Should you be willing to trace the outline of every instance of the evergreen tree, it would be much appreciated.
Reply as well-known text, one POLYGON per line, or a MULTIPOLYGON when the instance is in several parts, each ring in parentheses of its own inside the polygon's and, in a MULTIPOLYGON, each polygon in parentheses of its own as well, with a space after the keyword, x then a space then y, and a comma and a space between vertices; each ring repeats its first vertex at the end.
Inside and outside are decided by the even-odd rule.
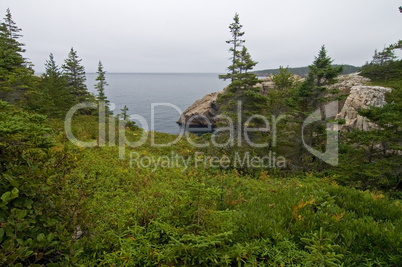
POLYGON ((120 120, 120 119, 124 121, 126 127, 132 130, 134 130, 138 128, 135 123, 135 122, 130 120, 130 115, 129 117, 128 110, 129 110, 127 106, 126 105, 121 109, 120 109, 122 113, 117 115, 118 120, 120 120))
POLYGON ((380 52, 379 53, 376 49, 375 52, 375 53, 373 57, 372 64, 378 64, 383 65, 388 62, 391 61, 393 61, 396 57, 394 50, 396 48, 395 45, 391 45, 388 47, 384 48, 384 50, 380 52))
POLYGON ((48 107, 48 111, 50 116, 62 116, 74 105, 74 101, 73 97, 69 92, 67 82, 60 69, 56 64, 52 52, 45 64, 45 72, 43 75, 42 80, 40 85, 40 89, 49 100, 45 105, 49 106, 48 107))
POLYGON ((18 33, 22 30, 21 29, 17 27, 15 22, 12 20, 12 16, 9 8, 7 8, 6 15, 4 19, 4 22, 9 34, 9 39, 17 40, 17 39, 22 36, 18 33))
POLYGON ((283 68, 285 67, 281 66, 279 68, 279 73, 273 75, 272 80, 274 83, 274 88, 278 90, 285 90, 292 87, 294 85, 295 81, 295 80, 292 73, 290 72, 289 71, 289 67, 283 68))
POLYGON ((272 80, 274 84, 274 87, 269 89, 266 93, 268 100, 269 114, 273 115, 277 117, 288 112, 288 105, 287 107, 286 99, 290 98, 294 92, 294 88, 297 86, 298 81, 293 74, 289 72, 289 68, 280 66, 279 73, 272 76, 272 80))
MULTIPOLYGON (((253 69, 257 62, 253 61, 246 47, 241 45, 246 41, 240 39, 244 34, 241 30, 242 25, 239 24, 239 17, 237 13, 235 14, 234 22, 229 26, 233 39, 226 42, 234 45, 229 51, 233 53, 232 60, 232 64, 227 68, 232 72, 218 76, 222 79, 226 79, 231 78, 232 81, 227 88, 226 92, 220 96, 219 101, 222 105, 220 109, 228 116, 233 119, 235 130, 234 128, 235 135, 239 132, 243 132, 246 120, 247 121, 251 115, 262 115, 267 107, 266 104, 266 97, 261 94, 261 90, 255 85, 260 82, 255 74, 248 72, 253 69), (241 46, 242 46, 242 50, 236 50, 241 46), (238 106, 239 101, 241 101, 241 107, 238 106), (241 129, 237 129, 240 124, 241 129), (241 111, 239 112, 239 107, 241 111)), ((262 121, 256 120, 252 123, 255 125, 260 123, 262 121)), ((240 136, 234 136, 237 138, 243 138, 240 136)))
POLYGON ((371 64, 377 64, 381 62, 380 59, 378 52, 378 51, 379 50, 375 49, 372 61, 371 60, 371 64))
MULTIPOLYGON (((295 155, 294 151, 301 140, 298 124, 294 123, 292 116, 285 116, 293 113, 289 107, 288 103, 294 94, 300 84, 300 80, 290 72, 288 67, 285 68, 280 65, 279 73, 272 76, 272 79, 274 86, 268 89, 266 93, 268 100, 268 115, 270 119, 270 122, 277 121, 277 123, 274 130, 272 124, 271 134, 269 137, 269 150, 276 153, 278 155, 285 156, 286 159, 291 160, 295 155)), ((287 166, 292 168, 292 161, 288 161, 287 166)))
POLYGON ((296 93, 298 113, 303 120, 312 112, 319 108, 324 104, 338 98, 339 90, 329 90, 326 86, 336 83, 336 77, 342 72, 343 68, 342 66, 333 66, 332 64, 333 60, 328 56, 324 45, 322 46, 318 56, 315 59, 312 65, 308 65, 310 70, 307 78, 301 85, 296 93))
POLYGON ((105 89, 108 84, 106 81, 105 75, 106 71, 103 70, 103 65, 101 61, 99 61, 98 66, 97 75, 98 73, 97 79, 96 77, 97 84, 95 84, 95 88, 97 89, 98 93, 97 100, 99 101, 103 101, 105 104, 106 109, 108 110, 108 103, 110 102, 105 94, 105 89))
POLYGON ((239 15, 236 13, 233 19, 235 21, 234 22, 230 24, 229 28, 232 36, 231 40, 226 41, 226 43, 231 44, 232 44, 232 47, 228 50, 230 51, 232 55, 231 59, 232 61, 232 65, 228 67, 229 72, 225 75, 219 75, 220 79, 224 79, 225 80, 230 78, 233 83, 234 77, 234 75, 238 73, 238 66, 239 62, 240 52, 239 48, 241 48, 243 43, 246 41, 240 38, 246 33, 241 31, 243 25, 240 24, 239 19, 239 15))
MULTIPOLYGON (((336 66, 332 65, 333 60, 328 56, 324 44, 320 50, 312 65, 309 66, 309 72, 308 76, 305 80, 299 87, 295 93, 294 97, 289 102, 293 115, 293 124, 301 126, 304 120, 316 110, 321 110, 322 117, 321 121, 313 122, 304 128, 305 141, 308 146, 313 147, 318 150, 325 151, 326 127, 326 120, 323 108, 325 104, 331 101, 344 98, 346 95, 340 95, 340 90, 332 90, 328 89, 329 85, 336 83, 336 77, 343 71, 343 66, 336 66)), ((296 130, 293 140, 297 140, 293 146, 294 150, 292 153, 296 156, 294 162, 301 163, 306 170, 312 167, 308 164, 315 162, 315 157, 312 157, 305 149, 301 137, 296 133, 300 130, 296 130)))
MULTIPOLYGON (((262 94, 260 87, 256 86, 260 81, 255 74, 249 72, 251 71, 257 63, 251 57, 246 47, 242 45, 245 41, 240 38, 245 34, 241 30, 242 25, 239 24, 239 17, 237 13, 235 14, 234 21, 229 28, 232 35, 232 40, 226 42, 233 45, 230 50, 232 55, 231 64, 228 68, 229 72, 225 75, 220 75, 219 78, 224 79, 231 79, 231 82, 225 90, 223 94, 218 97, 218 102, 220 105, 219 112, 226 117, 231 119, 231 132, 224 132, 218 135, 218 143, 223 144, 223 148, 217 147, 211 148, 213 154, 223 153, 232 157, 238 155, 251 153, 255 155, 261 152, 266 154, 266 150, 262 151, 255 147, 254 144, 262 145, 266 146, 267 137, 266 132, 261 129, 266 127, 263 119, 267 114, 267 97, 262 94), (262 131, 248 131, 247 128, 260 128, 262 131)), ((233 166, 244 172, 255 171, 246 166, 233 166)), ((230 120, 223 120, 222 124, 227 127, 230 120)), ((234 158, 230 161, 234 163, 234 158)))
POLYGON ((85 72, 85 68, 81 64, 82 59, 79 59, 76 51, 72 47, 67 58, 62 66, 63 74, 66 78, 69 88, 71 94, 75 96, 77 102, 81 103, 89 100, 90 95, 85 84, 86 79, 85 72))
POLYGON ((129 110, 127 106, 125 105, 123 109, 121 109, 121 112, 123 113, 120 114, 122 119, 125 121, 127 121, 129 117, 127 111, 128 113, 128 109, 129 110))
POLYGON ((336 77, 342 72, 343 68, 342 66, 338 66, 334 67, 332 64, 333 60, 327 56, 327 52, 324 45, 320 49, 318 57, 316 57, 312 65, 308 66, 310 70, 307 78, 300 88, 299 92, 299 96, 304 105, 305 111, 310 112, 315 109, 319 108, 320 103, 324 103, 330 101, 326 94, 330 93, 326 86, 336 83, 336 77))
POLYGON ((0 25, 0 53, 2 57, 0 61, 0 97, 11 101, 20 98, 26 88, 31 84, 33 71, 29 63, 23 58, 22 53, 26 51, 23 48, 24 45, 17 40, 22 36, 18 33, 22 30, 17 27, 15 23, 12 19, 11 11, 8 9, 5 17, 0 25), (10 95, 6 92, 14 91, 18 89, 23 91, 19 94, 15 94, 9 99, 10 95))

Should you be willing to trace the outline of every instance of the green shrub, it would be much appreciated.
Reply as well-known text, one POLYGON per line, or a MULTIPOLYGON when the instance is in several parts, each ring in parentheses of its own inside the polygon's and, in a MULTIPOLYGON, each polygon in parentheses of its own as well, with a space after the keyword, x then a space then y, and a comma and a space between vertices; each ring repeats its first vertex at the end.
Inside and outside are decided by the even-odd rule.
POLYGON ((66 180, 66 174, 73 165, 72 155, 54 146, 50 133, 50 128, 46 127, 46 118, 39 115, 26 113, 13 107, 5 102, 0 101, 0 152, 1 156, 0 163, 1 170, 0 183, 0 193, 1 197, 0 210, 0 241, 1 245, 0 260, 0 265, 18 265, 41 264, 59 260, 63 255, 60 251, 66 251, 72 233, 69 207, 75 197, 63 195, 62 190, 66 180))

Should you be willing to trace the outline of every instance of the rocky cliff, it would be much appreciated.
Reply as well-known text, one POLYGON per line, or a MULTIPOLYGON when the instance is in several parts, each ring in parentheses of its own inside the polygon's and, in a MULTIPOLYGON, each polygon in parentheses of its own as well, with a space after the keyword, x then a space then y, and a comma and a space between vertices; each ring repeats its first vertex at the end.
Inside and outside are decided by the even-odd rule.
POLYGON ((358 109, 366 109, 372 106, 377 107, 382 107, 386 104, 385 97, 385 93, 391 92, 390 88, 381 87, 377 86, 354 86, 350 89, 350 93, 343 105, 341 111, 337 114, 336 119, 345 119, 345 124, 340 126, 338 129, 345 131, 352 129, 356 129, 365 131, 372 130, 378 128, 376 124, 370 121, 366 118, 358 114, 358 109))
MULTIPOLYGON (((390 88, 375 86, 368 86, 369 79, 361 76, 357 73, 339 76, 337 83, 328 87, 331 89, 339 89, 344 94, 348 94, 347 98, 339 103, 338 111, 340 110, 335 119, 344 119, 346 124, 338 126, 338 129, 344 131, 352 128, 366 131, 378 127, 366 118, 359 115, 357 110, 368 108, 371 106, 381 107, 386 104, 385 95, 388 92, 392 92, 390 88)), ((221 91, 209 94, 198 100, 183 112, 177 123, 181 125, 188 123, 189 127, 198 127, 207 126, 207 120, 214 126, 219 119, 219 106, 216 101, 219 94, 223 93, 225 89, 221 91)), ((264 94, 274 85, 270 77, 266 77, 263 82, 257 86, 261 88, 261 93, 264 94)))

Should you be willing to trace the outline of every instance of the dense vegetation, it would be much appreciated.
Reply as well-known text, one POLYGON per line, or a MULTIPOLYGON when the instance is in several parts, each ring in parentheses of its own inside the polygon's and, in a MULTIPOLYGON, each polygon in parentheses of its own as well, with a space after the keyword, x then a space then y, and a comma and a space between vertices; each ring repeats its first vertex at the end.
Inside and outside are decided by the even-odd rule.
MULTIPOLYGON (((309 77, 303 82, 296 80, 284 67, 274 78, 275 88, 262 97, 253 88, 256 76, 248 72, 256 64, 243 47, 237 45, 232 51, 234 59, 226 77, 235 81, 229 92, 234 99, 257 99, 257 110, 268 118, 284 113, 290 115, 280 130, 295 138, 279 138, 275 153, 286 155, 289 168, 239 167, 212 164, 215 156, 246 150, 259 156, 264 150, 230 146, 198 149, 184 138, 172 146, 155 147, 149 141, 137 148, 125 147, 125 159, 120 159, 120 147, 109 144, 92 147, 74 146, 67 138, 62 119, 71 104, 97 99, 107 103, 103 65, 99 63, 97 85, 99 96, 91 96, 83 86, 84 72, 73 48, 61 70, 56 65, 51 54, 46 65, 46 73, 41 77, 33 77, 31 65, 22 57, 23 50, 18 42, 17 28, 6 28, 12 20, 9 10, 0 30, 0 92, 0 169, 0 264, 6 266, 278 266, 400 266, 402 262, 401 239, 401 203, 398 189, 401 161, 399 154, 401 137, 401 61, 391 57, 382 63, 372 62, 363 67, 363 74, 372 78, 374 84, 393 87, 386 107, 360 111, 381 126, 381 130, 370 132, 353 132, 341 137, 340 162, 337 168, 321 162, 310 155, 296 143, 300 121, 308 112, 340 95, 326 87, 333 82, 341 69, 332 65, 324 46, 310 68, 309 77), (164 158, 164 166, 146 160, 164 158), (184 159, 188 165, 178 164, 178 159, 184 159)), ((99 140, 98 112, 87 109, 73 117, 73 133, 83 141, 99 140)), ((145 133, 135 126, 119 128, 117 118, 109 117, 106 122, 109 141, 123 129, 128 140, 135 142, 145 133)), ((320 147, 324 141, 322 137, 323 128, 318 124, 309 129, 312 147, 320 147)), ((155 143, 162 144, 174 140, 177 136, 155 132, 155 143)), ((221 100, 229 117, 234 103, 227 95, 221 100)), ((255 134, 253 141, 272 141, 270 136, 255 134)), ((190 136, 194 142, 202 143, 212 136, 190 136)), ((246 116, 256 111, 251 104, 244 111, 246 116)), ((123 108, 121 117, 126 122, 128 109, 123 108)), ((231 29, 241 26, 237 16, 231 29)))

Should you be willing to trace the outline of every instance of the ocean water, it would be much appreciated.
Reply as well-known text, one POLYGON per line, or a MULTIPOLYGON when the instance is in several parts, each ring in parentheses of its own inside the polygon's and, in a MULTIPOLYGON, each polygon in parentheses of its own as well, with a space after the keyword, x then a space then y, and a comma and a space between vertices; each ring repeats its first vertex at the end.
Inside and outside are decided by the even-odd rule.
MULTIPOLYGON (((151 129, 152 110, 152 104, 159 106, 154 106, 154 130, 156 131, 174 134, 179 134, 180 128, 176 123, 181 113, 198 99, 210 93, 222 90, 230 82, 218 79, 218 74, 192 73, 176 73, 172 74, 144 73, 106 73, 106 80, 109 84, 105 90, 108 100, 115 105, 114 114, 119 114, 124 105, 128 107, 130 115, 136 114, 143 117, 148 125, 148 129, 151 129), (161 103, 168 103, 163 105, 158 105, 161 103)), ((87 79, 86 84, 90 92, 96 94, 96 90, 94 87, 97 74, 93 73, 87 73, 87 79)), ((137 119, 135 120, 138 126, 141 126, 137 119)))

